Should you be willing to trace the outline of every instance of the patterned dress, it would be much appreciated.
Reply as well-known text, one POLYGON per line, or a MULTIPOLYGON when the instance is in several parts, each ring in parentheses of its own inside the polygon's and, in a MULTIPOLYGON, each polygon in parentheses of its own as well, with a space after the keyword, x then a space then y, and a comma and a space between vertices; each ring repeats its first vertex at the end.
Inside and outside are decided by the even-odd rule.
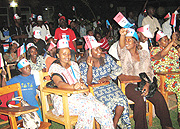
POLYGON ((31 61, 33 60, 30 59, 28 60, 30 64, 32 70, 35 70, 39 71, 43 69, 44 68, 46 68, 45 59, 44 60, 43 56, 39 55, 37 58, 37 60, 36 64, 31 61))
MULTIPOLYGON (((179 62, 178 52, 173 46, 165 57, 160 59, 161 60, 155 60, 151 58, 151 63, 154 71, 157 72, 165 72, 176 71, 180 71, 179 62)), ((175 93, 176 93, 178 100, 178 111, 180 114, 180 76, 178 75, 174 75, 172 76, 167 76, 165 82, 164 86, 167 91, 171 91, 175 93)), ((159 52, 163 50, 163 48, 159 47, 153 47, 151 50, 150 56, 152 57, 158 53, 159 52)), ((156 76, 158 79, 159 80, 159 78, 156 74, 156 76)), ((157 82, 159 83, 161 82, 157 82)))
MULTIPOLYGON (((81 94, 74 94, 68 97, 69 111, 70 115, 78 115, 78 121, 76 125, 75 126, 76 129, 91 129, 93 128, 93 124, 94 118, 96 119, 99 124, 100 124, 102 129, 114 129, 113 122, 113 120, 111 116, 110 111, 104 104, 100 102, 99 102, 90 92, 88 96, 85 95, 80 93, 81 94)), ((78 82, 80 78, 80 71, 78 66, 76 62, 71 61, 71 67, 70 67, 67 69, 56 63, 54 63, 50 66, 49 73, 51 75, 55 74, 56 75, 61 76, 63 81, 70 84, 74 84, 78 82)), ((63 115, 63 108, 62 97, 58 96, 59 95, 54 95, 53 98, 54 109, 53 110, 53 114, 58 115, 56 116, 63 115)))
MULTIPOLYGON (((96 98, 100 101, 104 103, 111 111, 112 117, 114 114, 115 107, 119 105, 124 107, 124 110, 119 120, 118 124, 121 128, 126 129, 130 129, 131 127, 131 125, 129 117, 129 112, 127 99, 126 97, 118 86, 111 80, 110 79, 110 84, 108 85, 103 86, 94 88, 94 93, 96 98)), ((105 63, 104 65, 99 67, 100 68, 94 67, 93 68, 93 78, 92 83, 98 83, 98 82, 101 78, 106 77, 109 75, 111 78, 115 80, 121 73, 121 69, 119 65, 117 65, 115 61, 108 55, 106 53, 105 58, 105 63)), ((88 66, 86 62, 83 62, 79 64, 80 69, 82 78, 85 83, 87 84, 87 76, 88 66)))

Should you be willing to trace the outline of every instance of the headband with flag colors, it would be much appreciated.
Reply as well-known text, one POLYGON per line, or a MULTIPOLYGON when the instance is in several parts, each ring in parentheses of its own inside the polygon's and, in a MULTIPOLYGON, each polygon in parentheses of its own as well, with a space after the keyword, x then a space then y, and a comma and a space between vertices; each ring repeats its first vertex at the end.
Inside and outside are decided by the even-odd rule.
POLYGON ((56 47, 56 46, 57 45, 52 42, 51 41, 48 49, 48 51, 51 51, 52 49, 56 47))
POLYGON ((3 43, 3 46, 4 52, 7 52, 9 48, 9 43, 7 42, 8 43, 3 43))
POLYGON ((10 44, 11 45, 16 44, 19 48, 19 43, 17 41, 13 40, 10 44))
POLYGON ((25 43, 23 43, 23 45, 17 49, 17 55, 18 57, 24 53, 26 52, 25 45, 25 43))
POLYGON ((173 27, 176 27, 176 14, 174 13, 172 13, 171 21, 171 25, 173 25, 173 27))
POLYGON ((14 19, 18 19, 17 20, 21 18, 21 16, 20 18, 18 14, 14 14, 14 19))
POLYGON ((38 46, 34 45, 34 43, 29 43, 26 45, 26 49, 27 51, 30 47, 34 46, 36 49, 37 47, 38 46))
POLYGON ((171 14, 169 13, 163 18, 166 19, 171 17, 171 14))
POLYGON ((43 19, 41 15, 38 15, 37 20, 38 21, 43 21, 43 19))
POLYGON ((163 32, 159 30, 156 35, 156 42, 157 42, 162 38, 165 36, 166 36, 163 32))
POLYGON ((108 20, 106 20, 106 27, 109 29, 110 24, 108 20))
POLYGON ((64 39, 60 39, 57 44, 57 49, 65 48, 69 48, 69 45, 68 40, 64 39))
POLYGON ((132 37, 136 38, 137 42, 139 40, 138 36, 135 30, 131 28, 130 29, 129 27, 127 32, 126 37, 132 37))
POLYGON ((153 36, 149 30, 149 25, 146 25, 137 29, 137 32, 141 32, 145 37, 149 38, 153 38, 153 36))
POLYGON ((120 12, 113 18, 121 27, 125 28, 129 28, 133 26, 133 24, 132 24, 125 18, 121 12, 120 12))
POLYGON ((98 43, 95 38, 94 36, 83 36, 86 42, 85 46, 85 50, 94 48, 98 47, 104 43, 98 43))
POLYGON ((61 17, 62 15, 62 13, 58 13, 58 16, 61 17))
POLYGON ((4 67, 4 63, 2 55, 2 53, 0 53, 0 67, 4 67))
POLYGON ((47 34, 45 37, 45 39, 46 41, 51 38, 52 38, 52 35, 51 34, 47 34))
POLYGON ((30 65, 30 64, 27 59, 24 58, 20 60, 17 65, 18 69, 20 69, 29 65, 30 65))

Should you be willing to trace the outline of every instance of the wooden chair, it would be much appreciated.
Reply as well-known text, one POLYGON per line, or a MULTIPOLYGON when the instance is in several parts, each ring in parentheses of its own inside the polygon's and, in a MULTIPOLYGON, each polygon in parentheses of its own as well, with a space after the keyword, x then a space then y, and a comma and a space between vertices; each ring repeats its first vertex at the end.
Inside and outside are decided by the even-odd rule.
POLYGON ((8 80, 12 79, 11 78, 10 66, 11 67, 17 65, 15 64, 7 64, 6 67, 7 65, 6 69, 7 67, 8 80))
MULTIPOLYGON (((169 108, 169 110, 173 109, 177 107, 177 105, 170 107, 170 105, 169 107, 168 96, 176 93, 170 92, 164 89, 164 84, 167 76, 174 75, 179 75, 180 74, 180 70, 179 72, 156 72, 153 74, 159 75, 160 79, 160 84, 159 89, 161 93, 164 97, 169 108)), ((172 99, 174 101, 178 101, 173 99, 172 99)))
MULTIPOLYGON (((131 83, 140 82, 141 80, 138 76, 134 76, 120 75, 118 78, 118 84, 124 94, 125 94, 125 84, 127 83, 131 83)), ((149 116, 149 126, 152 126, 153 116, 153 106, 151 102, 147 100, 146 102, 148 103, 148 113, 147 111, 146 116, 149 116)), ((130 118, 134 117, 132 116, 134 115, 130 115, 130 118)), ((128 103, 131 104, 135 104, 133 103, 128 103)))
MULTIPOLYGON (((25 114, 36 111, 40 108, 32 106, 26 106, 24 107, 17 107, 13 108, 5 107, 0 107, 0 114, 8 115, 10 120, 10 127, 9 125, 3 128, 5 128, 17 129, 17 124, 16 117, 21 116, 19 115, 25 114)), ((17 83, 15 84, 10 85, 0 88, 0 96, 10 93, 17 91, 19 97, 24 97, 22 96, 21 87, 19 83, 17 83)), ((40 129, 43 129, 49 127, 51 124, 47 122, 41 122, 41 126, 40 129)))
POLYGON ((46 85, 47 82, 49 82, 43 79, 47 76, 49 76, 48 73, 49 72, 44 72, 40 71, 40 78, 41 82, 40 86, 41 96, 42 106, 43 114, 43 118, 45 122, 48 122, 48 119, 64 125, 66 129, 72 129, 73 127, 76 123, 77 122, 78 116, 70 116, 69 114, 68 97, 70 94, 74 94, 83 93, 87 91, 89 91, 89 89, 77 90, 69 90, 63 89, 51 88, 47 88, 46 85), (45 96, 49 95, 50 94, 56 94, 62 96, 63 106, 64 115, 57 116, 52 113, 52 110, 47 111, 46 108, 46 103, 45 96))

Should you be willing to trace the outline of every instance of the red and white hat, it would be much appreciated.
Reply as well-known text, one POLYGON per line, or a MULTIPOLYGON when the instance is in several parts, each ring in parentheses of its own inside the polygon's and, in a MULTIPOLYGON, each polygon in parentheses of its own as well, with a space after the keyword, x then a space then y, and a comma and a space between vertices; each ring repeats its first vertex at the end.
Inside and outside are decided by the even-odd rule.
POLYGON ((57 49, 65 48, 69 48, 69 44, 68 40, 64 39, 60 39, 57 44, 57 49))
POLYGON ((16 44, 19 48, 19 43, 17 41, 13 40, 10 44, 11 45, 16 44))
POLYGON ((172 17, 171 16, 169 12, 164 18, 165 19, 172 17))
POLYGON ((18 14, 14 14, 14 19, 18 19, 17 20, 21 18, 21 16, 20 18, 18 14))
POLYGON ((56 47, 56 43, 55 45, 53 42, 51 42, 49 47, 47 51, 51 51, 52 49, 56 47))
POLYGON ((49 38, 52 38, 51 34, 47 34, 45 37, 46 42, 49 38))
POLYGON ((166 36, 163 32, 159 30, 156 35, 156 42, 160 41, 158 40, 164 37, 165 36, 166 36))
POLYGON ((36 30, 33 32, 33 36, 37 39, 41 39, 41 31, 40 30, 36 30))
POLYGON ((137 32, 141 32, 145 37, 149 38, 153 38, 153 36, 149 30, 149 25, 146 25, 137 29, 137 32))
POLYGON ((29 65, 30 65, 29 61, 26 59, 24 58, 20 60, 17 65, 18 69, 20 69, 29 65))
POLYGON ((83 36, 86 42, 85 46, 85 50, 94 48, 98 47, 104 43, 98 43, 95 38, 94 36, 83 36))
POLYGON ((41 15, 38 15, 37 20, 38 21, 43 21, 43 19, 41 15))
POLYGON ((26 45, 26 49, 27 51, 30 47, 34 46, 36 49, 37 47, 38 46, 34 45, 34 43, 29 43, 26 45))

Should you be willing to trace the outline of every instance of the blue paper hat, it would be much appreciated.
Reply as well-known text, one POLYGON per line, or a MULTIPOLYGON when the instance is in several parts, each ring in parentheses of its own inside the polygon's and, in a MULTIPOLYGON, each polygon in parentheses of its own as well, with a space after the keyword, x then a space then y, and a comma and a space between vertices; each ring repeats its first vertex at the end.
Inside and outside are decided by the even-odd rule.
POLYGON ((136 38, 138 42, 139 39, 137 34, 135 30, 131 28, 128 28, 128 30, 126 36, 127 37, 131 36, 132 37, 136 38))

